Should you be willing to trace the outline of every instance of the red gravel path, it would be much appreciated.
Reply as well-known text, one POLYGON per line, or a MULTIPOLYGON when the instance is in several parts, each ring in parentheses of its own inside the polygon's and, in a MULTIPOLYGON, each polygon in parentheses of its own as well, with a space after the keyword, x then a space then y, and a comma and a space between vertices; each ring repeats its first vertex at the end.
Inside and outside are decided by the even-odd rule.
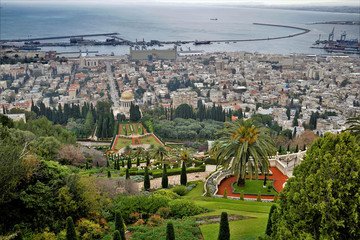
MULTIPOLYGON (((267 176, 268 179, 275 179, 274 185, 275 189, 279 192, 283 190, 283 185, 286 181, 288 178, 286 175, 282 174, 280 170, 279 170, 275 167, 271 167, 270 169, 273 174, 272 176, 267 176)), ((236 176, 234 176, 223 180, 218 187, 219 189, 217 196, 218 195, 223 195, 225 188, 227 189, 227 195, 233 197, 240 197, 240 194, 232 193, 232 189, 231 184, 236 181, 236 176)), ((245 194, 244 197, 247 198, 251 198, 256 199, 258 195, 249 195, 245 194)), ((272 199, 275 197, 271 196, 263 196, 260 198, 265 199, 272 199)), ((259 179, 264 179, 264 175, 262 175, 257 178, 259 179)))

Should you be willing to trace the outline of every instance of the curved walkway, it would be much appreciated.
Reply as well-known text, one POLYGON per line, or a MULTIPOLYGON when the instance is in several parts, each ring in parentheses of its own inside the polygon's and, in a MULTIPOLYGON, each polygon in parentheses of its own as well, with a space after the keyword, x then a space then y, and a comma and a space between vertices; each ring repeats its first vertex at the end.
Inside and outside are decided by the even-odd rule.
MULTIPOLYGON (((272 176, 267 176, 267 179, 275 179, 274 186, 274 187, 278 192, 282 191, 284 183, 285 183, 288 178, 286 175, 282 174, 280 170, 279 170, 275 167, 271 167, 270 170, 273 174, 272 176)), ((218 191, 217 195, 223 195, 225 188, 227 188, 227 196, 233 197, 237 197, 241 198, 239 193, 232 193, 232 190, 231 184, 236 181, 236 176, 232 176, 234 177, 227 178, 222 181, 218 187, 218 191)), ((257 199, 257 195, 249 195, 245 194, 244 197, 245 198, 257 199)), ((272 199, 275 197, 271 196, 263 196, 260 198, 265 199, 272 199)), ((264 175, 262 175, 257 178, 259 179, 264 179, 264 175)))

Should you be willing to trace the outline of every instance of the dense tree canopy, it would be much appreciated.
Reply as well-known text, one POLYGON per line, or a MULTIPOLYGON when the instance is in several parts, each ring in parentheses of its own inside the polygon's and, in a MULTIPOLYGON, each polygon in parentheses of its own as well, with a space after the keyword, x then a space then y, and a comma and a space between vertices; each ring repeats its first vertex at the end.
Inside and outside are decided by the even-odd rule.
POLYGON ((276 219, 272 231, 272 239, 360 239, 360 226, 359 222, 360 210, 360 179, 359 175, 360 169, 360 147, 353 135, 352 137, 348 131, 340 135, 334 136, 329 133, 322 138, 318 138, 311 146, 308 150, 303 162, 294 169, 294 177, 289 179, 281 195, 280 208, 276 215, 273 219, 276 219))

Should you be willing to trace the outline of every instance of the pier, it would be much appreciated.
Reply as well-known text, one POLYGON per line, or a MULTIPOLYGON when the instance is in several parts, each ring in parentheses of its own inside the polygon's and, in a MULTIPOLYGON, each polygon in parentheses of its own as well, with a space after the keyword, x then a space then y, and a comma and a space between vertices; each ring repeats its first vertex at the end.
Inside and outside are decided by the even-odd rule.
POLYGON ((109 36, 118 35, 118 33, 103 33, 99 34, 91 34, 77 35, 59 36, 50 37, 34 38, 17 39, 9 40, 0 40, 2 42, 18 42, 33 41, 50 40, 56 39, 73 38, 88 37, 105 36, 109 36))
MULTIPOLYGON (((52 39, 75 38, 89 37, 102 36, 107 36, 112 38, 112 41, 84 41, 76 43, 63 43, 30 43, 26 45, 29 46, 39 47, 52 46, 61 47, 74 46, 84 46, 89 45, 93 46, 100 45, 111 45, 115 46, 120 45, 136 46, 137 45, 150 46, 168 44, 178 45, 185 44, 194 44, 198 41, 192 40, 187 40, 165 41, 157 41, 156 40, 157 44, 153 44, 153 40, 149 42, 144 41, 140 42, 134 42, 118 37, 118 33, 105 33, 101 34, 86 34, 82 35, 62 36, 54 37, 34 38, 11 40, 0 40, 3 42, 16 42, 27 41, 25 42, 33 41, 48 40, 52 39)), ((252 24, 257 25, 275 27, 279 27, 300 30, 301 32, 296 33, 284 36, 274 37, 261 38, 247 39, 237 39, 215 40, 203 40, 199 42, 206 42, 206 44, 217 43, 227 43, 234 42, 232 43, 251 41, 264 41, 281 39, 290 38, 302 35, 311 31, 305 28, 291 26, 285 25, 274 24, 258 23, 254 23, 252 24)))

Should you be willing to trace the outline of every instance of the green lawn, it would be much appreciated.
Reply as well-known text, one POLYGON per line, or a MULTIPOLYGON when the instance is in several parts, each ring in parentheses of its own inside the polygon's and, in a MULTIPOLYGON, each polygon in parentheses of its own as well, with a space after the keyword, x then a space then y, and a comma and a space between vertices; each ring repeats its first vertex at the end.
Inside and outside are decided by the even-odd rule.
POLYGON ((145 137, 139 138, 142 144, 147 144, 156 146, 160 146, 160 145, 152 135, 149 135, 145 137))
POLYGON ((117 141, 115 146, 115 150, 118 150, 129 145, 132 145, 132 139, 128 139, 122 138, 119 137, 117 141))
MULTIPOLYGON (((264 181, 262 180, 247 180, 245 184, 245 187, 238 187, 236 183, 232 185, 235 189, 235 192, 239 193, 243 190, 245 194, 257 194, 259 190, 261 193, 262 194, 274 195, 276 192, 274 188, 272 187, 270 192, 269 193, 267 188, 263 188, 263 185, 264 181)), ((272 184, 272 180, 267 180, 267 186, 272 184)))
MULTIPOLYGON (((259 235, 264 235, 268 218, 268 214, 272 203, 243 201, 219 198, 201 197, 204 191, 204 183, 199 183, 196 188, 195 188, 183 197, 194 201, 199 206, 213 210, 196 216, 206 216, 221 215, 222 212, 226 212, 229 214, 234 214, 252 217, 256 218, 229 222, 231 238, 232 240, 239 239, 256 239, 259 235)), ((219 231, 219 222, 214 224, 202 225, 200 227, 205 240, 217 240, 219 231)))

